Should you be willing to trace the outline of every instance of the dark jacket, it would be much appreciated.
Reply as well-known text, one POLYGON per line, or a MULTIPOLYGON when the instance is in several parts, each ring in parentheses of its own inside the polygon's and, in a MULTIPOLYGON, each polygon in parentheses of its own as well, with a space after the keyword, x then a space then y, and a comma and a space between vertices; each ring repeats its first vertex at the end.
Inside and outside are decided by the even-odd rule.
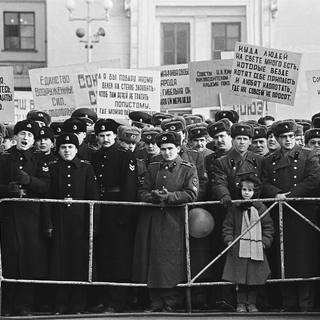
MULTIPOLYGON (((257 261, 246 258, 240 258, 239 255, 240 242, 239 241, 231 247, 228 252, 223 274, 223 279, 229 281, 239 284, 256 285, 264 284, 270 275, 270 270, 265 251, 264 253, 264 261, 257 261)), ((225 244, 233 241, 241 234, 243 210, 238 203, 231 208, 229 208, 223 226, 222 236, 225 244)), ((262 242, 267 250, 270 247, 273 240, 274 231, 273 222, 268 212, 260 221, 261 222, 262 236, 262 242)), ((254 202, 253 205, 257 210, 260 217, 268 208, 260 202, 254 202)))
MULTIPOLYGON (((96 239, 95 244, 97 262, 98 280, 103 281, 127 280, 131 278, 133 248, 137 217, 137 207, 133 207, 122 205, 113 205, 110 204, 101 206, 101 215, 99 232, 96 239)), ((137 194, 139 186, 137 161, 134 155, 131 151, 121 147, 117 142, 108 148, 102 148, 95 152, 92 157, 92 164, 97 178, 102 200, 111 201, 124 201, 133 202, 137 200, 137 194)))
MULTIPOLYGON (((48 254, 47 245, 43 235, 43 214, 40 209, 40 202, 1 202, 1 243, 2 265, 3 276, 8 278, 39 279, 47 277, 48 271, 48 254)), ((44 165, 44 156, 41 152, 31 148, 21 154, 14 145, 8 152, 4 152, 0 157, 0 194, 1 198, 13 198, 8 189, 8 184, 13 181, 17 181, 17 173, 19 169, 25 171, 31 178, 31 183, 26 186, 22 186, 26 194, 25 198, 42 198, 44 193, 48 191, 50 179, 48 167, 44 165)))
POLYGON ((226 155, 220 158, 216 159, 215 163, 214 176, 214 180, 212 186, 212 192, 216 199, 219 200, 226 195, 230 195, 232 199, 236 199, 238 195, 237 185, 242 176, 252 173, 258 176, 258 178, 261 178, 262 170, 262 162, 263 158, 262 156, 253 154, 254 153, 248 150, 246 154, 243 159, 238 152, 234 149, 226 155))
MULTIPOLYGON (((279 193, 291 192, 287 197, 311 197, 316 196, 316 192, 319 186, 320 178, 320 168, 317 154, 309 149, 296 145, 285 157, 280 149, 264 159, 263 165, 262 186, 262 191, 261 196, 265 198, 273 198, 279 193)), ((298 215, 284 205, 283 218, 285 273, 286 277, 308 277, 317 275, 318 253, 317 236, 317 231, 311 226, 302 220, 298 215)), ((312 222, 316 224, 316 204, 313 202, 290 202, 288 203, 312 222)), ((272 217, 274 220, 276 233, 274 247, 276 257, 275 262, 276 275, 280 277, 280 240, 279 219, 278 206, 272 212, 272 217)))
MULTIPOLYGON (((71 204, 51 203, 44 203, 44 210, 50 213, 51 221, 51 225, 47 225, 47 229, 53 229, 52 236, 51 260, 50 269, 50 278, 55 280, 84 281, 88 280, 89 250, 89 242, 90 214, 89 205, 82 203, 71 204)), ((50 163, 49 167, 51 179, 50 190, 46 197, 54 199, 64 199, 69 198, 73 200, 99 200, 99 195, 98 188, 93 169, 89 162, 76 157, 71 161, 65 161, 60 158, 50 163)), ((99 218, 99 208, 97 205, 94 206, 93 227, 94 232, 98 230, 99 218)))

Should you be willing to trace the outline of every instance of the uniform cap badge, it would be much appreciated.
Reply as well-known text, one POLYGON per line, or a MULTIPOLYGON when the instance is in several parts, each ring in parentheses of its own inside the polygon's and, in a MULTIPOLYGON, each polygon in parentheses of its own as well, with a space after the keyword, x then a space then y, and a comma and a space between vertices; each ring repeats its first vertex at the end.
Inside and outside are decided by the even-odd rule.
POLYGON ((67 135, 65 140, 67 141, 70 140, 70 137, 68 136, 67 135))
POLYGON ((162 138, 163 141, 167 140, 167 138, 168 137, 164 136, 162 138))

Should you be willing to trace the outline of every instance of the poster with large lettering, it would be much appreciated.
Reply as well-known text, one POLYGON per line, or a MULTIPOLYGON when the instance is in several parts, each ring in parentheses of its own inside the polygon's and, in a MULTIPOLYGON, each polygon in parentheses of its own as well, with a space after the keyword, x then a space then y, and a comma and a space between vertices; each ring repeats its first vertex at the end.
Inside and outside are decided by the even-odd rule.
POLYGON ((256 46, 243 43, 237 42, 235 48, 235 57, 233 61, 230 89, 231 94, 254 98, 294 106, 294 102, 298 78, 301 59, 301 54, 274 49, 256 46))
POLYGON ((306 76, 308 89, 309 102, 311 107, 318 106, 320 105, 320 70, 308 70, 305 72, 306 76))
POLYGON ((226 106, 241 105, 251 104, 251 99, 244 97, 229 94, 230 81, 233 59, 225 59, 223 60, 215 60, 191 62, 189 64, 189 75, 191 88, 192 106, 194 108, 201 108, 218 106, 222 108, 226 106))
POLYGON ((91 108, 97 110, 97 99, 98 67, 119 68, 120 64, 120 59, 105 61, 59 67, 55 67, 29 70, 30 81, 35 105, 35 109, 42 110, 48 113, 51 117, 53 121, 62 121, 70 117, 73 111, 81 107, 91 108))
POLYGON ((188 64, 181 64, 177 65, 170 65, 147 68, 145 69, 160 70, 160 99, 161 111, 164 112, 167 110, 179 108, 191 108, 191 98, 190 85, 188 64))
POLYGON ((99 75, 98 80, 98 95, 97 100, 98 104, 97 113, 99 118, 107 118, 127 120, 130 118, 128 116, 131 111, 143 111, 152 114, 160 111, 160 71, 137 69, 117 69, 99 68, 98 71, 99 75))
POLYGON ((15 109, 14 98, 14 81, 13 68, 14 67, 11 66, 7 67, 0 67, 0 116, 1 122, 12 122, 15 120, 14 113, 15 109))

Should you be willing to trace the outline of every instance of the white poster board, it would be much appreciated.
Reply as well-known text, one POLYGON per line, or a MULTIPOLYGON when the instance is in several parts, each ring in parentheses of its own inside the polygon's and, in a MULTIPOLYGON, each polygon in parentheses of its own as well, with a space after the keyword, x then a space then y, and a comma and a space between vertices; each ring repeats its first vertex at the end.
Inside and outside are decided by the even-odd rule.
POLYGON ((15 109, 14 96, 14 82, 13 67, 9 66, 10 67, 0 67, 0 122, 13 122, 15 119, 14 113, 15 109))
POLYGON ((137 69, 119 69, 99 68, 98 87, 98 104, 97 113, 99 118, 107 118, 129 120, 128 114, 133 111, 141 111, 152 114, 160 111, 160 71, 137 69))
POLYGON ((237 105, 250 104, 252 99, 234 95, 230 95, 229 90, 233 59, 226 59, 224 60, 216 60, 192 62, 189 63, 189 75, 191 88, 192 106, 194 108, 201 108, 218 106, 220 107, 237 105))
POLYGON ((30 79, 35 105, 35 109, 47 112, 51 117, 53 121, 62 121, 70 117, 73 111, 79 108, 84 107, 91 108, 96 110, 97 106, 97 101, 98 67, 119 68, 120 60, 112 60, 75 65, 47 68, 29 70, 30 79))
POLYGON ((230 93, 237 95, 259 99, 294 106, 294 102, 298 78, 301 59, 301 54, 274 49, 256 46, 243 43, 237 42, 235 48, 235 57, 233 61, 230 89, 230 93))
POLYGON ((308 70, 305 72, 306 76, 308 89, 308 94, 309 98, 310 106, 319 106, 320 104, 320 70, 308 70))

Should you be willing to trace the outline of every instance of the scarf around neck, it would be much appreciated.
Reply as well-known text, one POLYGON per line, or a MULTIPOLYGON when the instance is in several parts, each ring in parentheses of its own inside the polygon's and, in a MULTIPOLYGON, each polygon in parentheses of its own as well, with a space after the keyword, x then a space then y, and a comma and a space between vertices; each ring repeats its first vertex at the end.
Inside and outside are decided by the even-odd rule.
MULTIPOLYGON (((249 258, 252 260, 263 261, 264 259, 263 255, 262 232, 261 222, 260 221, 254 225, 251 229, 242 236, 240 240, 239 257, 242 258, 249 258)), ((257 209, 253 206, 247 210, 243 210, 242 221, 241 234, 250 226, 259 219, 259 215, 257 209), (251 210, 250 219, 249 217, 248 210, 251 210)))

